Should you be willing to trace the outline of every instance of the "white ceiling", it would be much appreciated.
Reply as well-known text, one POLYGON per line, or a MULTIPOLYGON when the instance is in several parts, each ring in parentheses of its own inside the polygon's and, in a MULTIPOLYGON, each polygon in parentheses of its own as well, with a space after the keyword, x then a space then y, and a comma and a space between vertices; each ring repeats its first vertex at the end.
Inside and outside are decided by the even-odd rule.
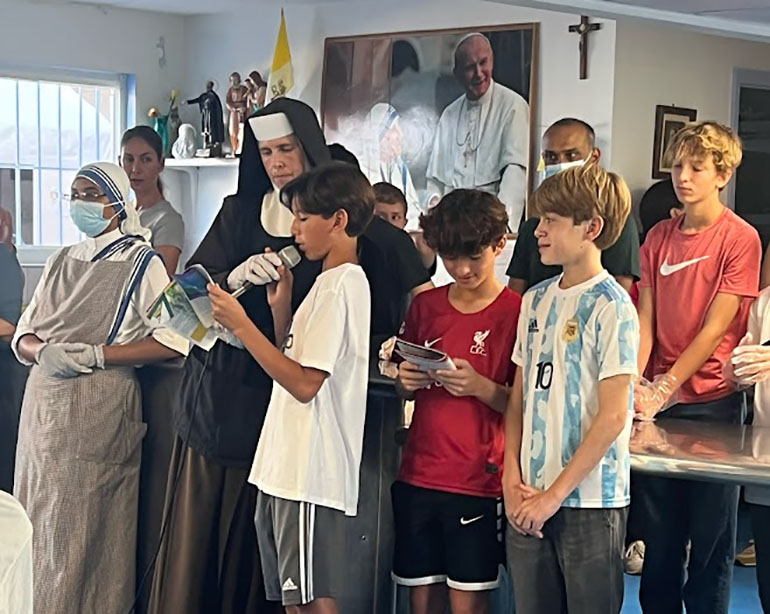
MULTIPOLYGON (((770 37, 770 0, 493 0, 504 3, 577 13, 581 12, 611 18, 627 16, 658 21, 671 22, 726 34, 766 39, 770 37)), ((372 3, 378 0, 23 0, 40 4, 60 4, 79 3, 183 14, 201 14, 226 12, 256 4, 275 6, 337 2, 358 3, 372 3)))
POLYGON ((375 0, 22 0, 24 1, 39 4, 89 4, 101 6, 111 6, 130 9, 191 15, 198 14, 212 14, 229 12, 257 4, 267 6, 284 6, 319 3, 342 2, 363 2, 375 0))
POLYGON ((695 15, 734 20, 745 22, 760 22, 770 24, 770 0, 636 0, 604 0, 608 5, 617 4, 628 5, 695 15))

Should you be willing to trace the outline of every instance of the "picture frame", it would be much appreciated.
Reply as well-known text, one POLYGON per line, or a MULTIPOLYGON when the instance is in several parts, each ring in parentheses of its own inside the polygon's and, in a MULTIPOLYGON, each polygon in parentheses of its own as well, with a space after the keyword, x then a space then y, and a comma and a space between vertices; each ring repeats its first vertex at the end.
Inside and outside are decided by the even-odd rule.
POLYGON ((697 117, 697 110, 693 109, 673 106, 656 105, 653 151, 652 174, 652 179, 665 179, 671 177, 671 162, 666 155, 667 148, 673 136, 688 124, 695 121, 697 117))
MULTIPOLYGON (((495 88, 501 86, 523 99, 528 107, 526 128, 521 130, 522 165, 525 175, 521 182, 521 199, 526 199, 532 191, 537 173, 538 61, 539 23, 524 23, 383 33, 326 38, 324 48, 321 106, 321 121, 328 142, 341 144, 358 158, 363 170, 372 183, 386 180, 400 188, 407 196, 409 217, 413 222, 435 202, 429 175, 440 119, 447 108, 468 94, 459 77, 453 73, 454 55, 458 46, 469 33, 481 33, 489 40, 494 60, 492 78, 495 88), (397 148, 403 160, 403 187, 400 172, 384 171, 387 141, 384 137, 372 149, 370 141, 377 141, 383 134, 381 116, 396 116, 398 123, 397 148)), ((511 220, 511 228, 516 228, 520 220, 511 220)))

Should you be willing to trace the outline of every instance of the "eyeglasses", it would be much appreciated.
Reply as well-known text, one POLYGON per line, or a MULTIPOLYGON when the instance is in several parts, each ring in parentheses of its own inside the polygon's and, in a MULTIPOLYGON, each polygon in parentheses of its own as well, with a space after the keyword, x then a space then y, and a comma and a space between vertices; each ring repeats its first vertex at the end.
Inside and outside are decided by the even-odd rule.
POLYGON ((95 189, 87 189, 83 191, 80 191, 73 189, 70 194, 62 194, 62 200, 67 201, 77 200, 79 199, 88 202, 98 202, 102 198, 106 197, 106 194, 95 189))

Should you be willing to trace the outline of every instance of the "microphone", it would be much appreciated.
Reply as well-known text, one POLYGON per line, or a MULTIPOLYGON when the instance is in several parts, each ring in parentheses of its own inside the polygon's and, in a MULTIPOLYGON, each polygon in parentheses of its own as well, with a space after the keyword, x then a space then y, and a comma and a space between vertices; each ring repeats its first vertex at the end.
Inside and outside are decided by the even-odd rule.
MULTIPOLYGON (((284 266, 289 269, 293 268, 301 261, 301 256, 298 250, 293 245, 289 245, 280 250, 277 254, 284 266)), ((247 281, 230 295, 236 298, 239 297, 255 285, 247 281)))

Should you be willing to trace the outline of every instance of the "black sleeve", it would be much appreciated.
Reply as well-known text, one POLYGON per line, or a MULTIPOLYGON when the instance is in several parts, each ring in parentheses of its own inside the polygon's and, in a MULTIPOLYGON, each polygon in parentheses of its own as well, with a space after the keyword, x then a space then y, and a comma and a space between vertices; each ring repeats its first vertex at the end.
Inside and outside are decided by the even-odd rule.
POLYGON ((402 293, 406 294, 416 287, 429 282, 432 277, 424 266, 419 253, 412 239, 407 232, 393 226, 380 218, 375 217, 370 224, 366 234, 378 236, 375 241, 380 243, 382 249, 389 252, 388 260, 393 263, 396 269, 395 273, 400 281, 402 293))
POLYGON ((632 276, 636 282, 641 278, 639 237, 637 227, 633 215, 630 215, 616 243, 611 246, 602 253, 602 263, 605 269, 613 276, 632 276))
POLYGON ((239 201, 236 197, 232 196, 225 199, 219 212, 207 233, 187 263, 188 267, 194 264, 200 264, 207 270, 215 282, 224 286, 228 275, 241 261, 238 254, 239 234, 251 221, 243 218, 239 201))
POLYGON ((539 222, 538 218, 531 218, 520 226, 518 236, 515 243, 513 254, 506 273, 511 278, 522 279, 526 281, 528 286, 531 285, 530 280, 530 259, 533 253, 537 253, 534 232, 539 222))
POLYGON ((0 318, 14 325, 18 323, 21 311, 24 280, 23 273, 16 257, 14 248, 5 244, 0 244, 0 318))

